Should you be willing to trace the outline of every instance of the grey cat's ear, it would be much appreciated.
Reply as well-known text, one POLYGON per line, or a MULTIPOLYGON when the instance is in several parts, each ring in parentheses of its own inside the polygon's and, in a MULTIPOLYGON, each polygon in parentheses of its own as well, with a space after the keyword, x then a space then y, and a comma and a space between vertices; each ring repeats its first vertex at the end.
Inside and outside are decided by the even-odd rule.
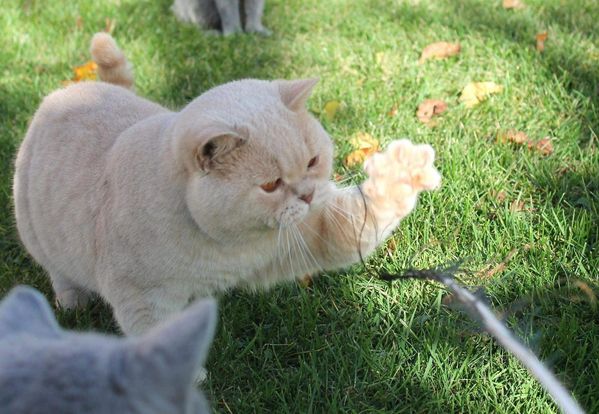
POLYGON ((290 80, 292 81, 284 80, 279 80, 275 81, 278 87, 282 102, 292 111, 296 111, 304 108, 307 100, 311 94, 312 90, 319 80, 318 78, 312 78, 312 79, 290 80))
POLYGON ((165 383, 172 383, 177 386, 186 381, 191 381, 205 361, 214 335, 217 319, 217 308, 216 301, 212 299, 205 299, 194 304, 187 309, 173 318, 154 328, 147 334, 137 340, 135 347, 136 358, 144 368, 142 372, 151 373, 165 383))
POLYGON ((43 295, 35 289, 24 286, 17 286, 11 290, 5 299, 0 302, 0 337, 20 332, 28 332, 40 337, 56 337, 60 335, 60 328, 47 301, 43 295))
POLYGON ((215 168, 218 163, 218 159, 236 149, 246 142, 248 135, 247 129, 240 127, 236 127, 232 128, 218 123, 213 123, 200 128, 194 128, 194 131, 190 131, 185 134, 182 140, 180 150, 180 155, 183 159, 186 169, 191 172, 197 171, 198 169, 207 172, 215 168))

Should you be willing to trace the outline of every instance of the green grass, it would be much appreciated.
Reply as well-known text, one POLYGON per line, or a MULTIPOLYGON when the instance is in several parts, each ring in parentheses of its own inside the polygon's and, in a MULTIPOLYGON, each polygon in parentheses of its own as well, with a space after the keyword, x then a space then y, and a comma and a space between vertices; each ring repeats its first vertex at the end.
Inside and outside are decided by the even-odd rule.
MULTIPOLYGON (((53 2, 5 0, 0 9, 0 295, 17 283, 31 284, 53 297, 46 274, 29 258, 17 239, 12 211, 11 186, 14 153, 40 100, 71 76, 71 68, 88 60, 88 43, 93 33, 103 28, 107 17, 117 22, 113 34, 135 65, 138 93, 176 109, 214 85, 242 77, 276 78, 321 77, 309 106, 317 115, 328 100, 343 100, 345 107, 332 122, 322 121, 337 144, 336 172, 346 174, 341 161, 350 150, 347 138, 356 132, 367 131, 384 142, 403 135, 436 147, 445 184, 439 192, 425 195, 415 213, 408 217, 394 236, 397 249, 370 258, 370 267, 398 270, 408 266, 428 268, 464 257, 469 273, 461 277, 469 286, 484 286, 494 306, 505 313, 508 323, 547 361, 588 412, 599 412, 599 311, 593 295, 599 294, 599 152, 597 148, 599 128, 599 3, 592 0, 528 0, 525 10, 505 11, 499 0, 375 1, 267 0, 264 23, 275 32, 271 38, 242 36, 224 39, 203 35, 194 28, 177 23, 169 12, 169 0, 152 1, 53 2), (521 129, 533 138, 554 137, 555 152, 546 158, 529 150, 495 142, 498 130, 521 129), (467 82, 489 80, 502 84, 506 89, 472 110, 459 105, 458 94, 467 82), (463 52, 453 59, 416 64, 423 46, 438 40, 460 40, 463 52), (415 117, 416 106, 426 97, 446 100, 450 106, 435 128, 424 127, 415 117), (503 271, 485 279, 477 272, 501 261, 513 248, 518 252, 503 271), (534 49, 535 33, 550 32, 544 54, 534 49), (510 211, 513 200, 523 200, 526 210, 510 211), (581 281, 592 289, 590 297, 578 285, 581 281), (493 196, 498 190, 507 193, 503 202, 493 196), (386 114, 395 105, 399 109, 393 118, 386 114)), ((413 281, 387 285, 357 266, 346 272, 321 274, 308 289, 291 283, 257 295, 237 290, 222 297, 220 323, 208 366, 210 376, 204 387, 217 412, 449 412, 544 413, 557 411, 550 398, 519 364, 455 308, 445 306, 445 291, 433 284, 413 281)), ((58 314, 62 324, 75 329, 116 330, 108 307, 96 301, 85 310, 58 314)))

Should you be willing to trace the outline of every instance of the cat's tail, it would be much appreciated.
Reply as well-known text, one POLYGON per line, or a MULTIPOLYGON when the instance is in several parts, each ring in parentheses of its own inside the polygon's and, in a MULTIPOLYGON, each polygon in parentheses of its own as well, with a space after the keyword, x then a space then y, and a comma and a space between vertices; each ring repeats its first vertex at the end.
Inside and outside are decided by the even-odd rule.
POLYGON ((100 32, 94 35, 91 42, 90 50, 93 60, 98 65, 97 72, 99 77, 102 81, 122 86, 128 89, 132 89, 134 83, 134 79, 131 65, 117 45, 114 39, 108 33, 100 32))

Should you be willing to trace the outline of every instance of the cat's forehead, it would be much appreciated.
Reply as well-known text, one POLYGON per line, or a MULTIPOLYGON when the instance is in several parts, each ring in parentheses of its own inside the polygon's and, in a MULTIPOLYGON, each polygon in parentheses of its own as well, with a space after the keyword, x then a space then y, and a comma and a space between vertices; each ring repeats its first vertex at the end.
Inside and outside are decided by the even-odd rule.
POLYGON ((250 145, 254 147, 254 155, 279 167, 282 171, 291 173, 298 168, 303 169, 308 159, 312 157, 316 147, 315 138, 309 135, 305 129, 293 123, 289 122, 287 123, 271 124, 264 127, 260 130, 254 131, 250 139, 250 145))

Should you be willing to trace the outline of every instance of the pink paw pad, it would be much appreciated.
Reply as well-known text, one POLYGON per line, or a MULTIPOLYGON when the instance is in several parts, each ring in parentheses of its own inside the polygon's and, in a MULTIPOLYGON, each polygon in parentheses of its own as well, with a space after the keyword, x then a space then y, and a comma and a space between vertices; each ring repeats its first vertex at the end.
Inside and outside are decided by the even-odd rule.
POLYGON ((375 154, 366 161, 364 168, 369 177, 364 186, 365 193, 379 206, 388 209, 393 209, 399 214, 406 214, 414 207, 417 195, 420 191, 436 189, 440 184, 442 178, 433 165, 435 153, 432 147, 426 144, 415 145, 407 139, 393 141, 384 152, 375 154))

